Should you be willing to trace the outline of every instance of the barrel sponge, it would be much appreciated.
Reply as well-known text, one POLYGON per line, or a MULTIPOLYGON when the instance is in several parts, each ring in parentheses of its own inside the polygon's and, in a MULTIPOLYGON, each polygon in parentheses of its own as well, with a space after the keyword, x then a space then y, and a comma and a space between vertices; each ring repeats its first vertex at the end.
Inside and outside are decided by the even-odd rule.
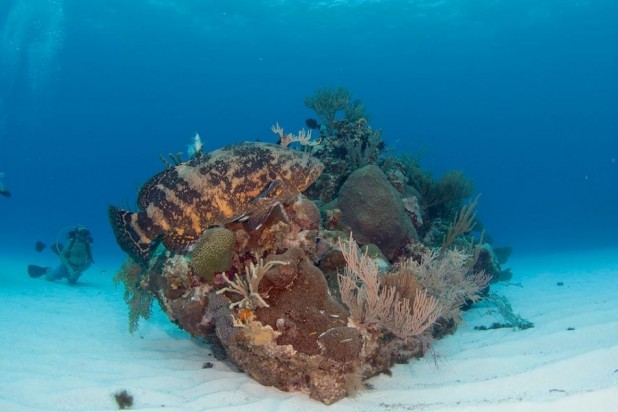
POLYGON ((190 265, 199 276, 208 283, 213 283, 215 273, 228 270, 232 265, 232 259, 235 243, 235 236, 233 232, 224 228, 213 228, 206 230, 194 246, 193 250, 189 253, 190 265))

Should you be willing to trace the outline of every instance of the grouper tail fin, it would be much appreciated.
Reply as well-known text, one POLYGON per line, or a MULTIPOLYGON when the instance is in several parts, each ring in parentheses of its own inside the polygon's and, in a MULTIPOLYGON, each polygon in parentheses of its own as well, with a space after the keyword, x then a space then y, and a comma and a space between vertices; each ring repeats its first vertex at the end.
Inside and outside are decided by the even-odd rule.
POLYGON ((152 239, 147 236, 139 224, 139 213, 133 213, 110 205, 108 209, 108 216, 117 242, 121 249, 125 252, 135 261, 143 266, 147 264, 152 250, 152 239))

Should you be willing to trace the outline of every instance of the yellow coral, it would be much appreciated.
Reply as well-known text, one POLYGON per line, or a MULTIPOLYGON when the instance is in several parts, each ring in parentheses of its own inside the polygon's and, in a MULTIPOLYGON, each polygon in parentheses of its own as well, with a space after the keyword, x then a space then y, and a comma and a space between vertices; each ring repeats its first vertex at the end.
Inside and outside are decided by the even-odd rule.
POLYGON ((275 340, 282 333, 275 331, 270 325, 263 325, 260 321, 249 319, 243 321, 232 316, 233 326, 243 330, 245 336, 250 340, 253 345, 260 346, 265 345, 275 340))
POLYGON ((235 244, 235 236, 233 232, 224 228, 212 228, 205 231, 192 250, 189 254, 190 264, 197 274, 207 282, 212 283, 215 273, 228 270, 232 264, 232 256, 235 244))

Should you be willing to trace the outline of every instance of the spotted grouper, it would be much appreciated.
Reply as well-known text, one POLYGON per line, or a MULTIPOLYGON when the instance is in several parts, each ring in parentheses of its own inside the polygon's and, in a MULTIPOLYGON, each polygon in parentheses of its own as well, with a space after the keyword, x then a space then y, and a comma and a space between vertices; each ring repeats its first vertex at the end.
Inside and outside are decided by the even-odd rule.
POLYGON ((324 166, 319 160, 307 153, 290 149, 277 145, 256 142, 232 145, 207 153, 198 155, 187 162, 160 172, 148 180, 138 193, 138 212, 131 212, 110 205, 109 217, 116 239, 121 248, 137 262, 144 264, 149 260, 152 249, 160 240, 167 249, 177 253, 186 253, 189 246, 197 240, 207 228, 239 220, 247 219, 256 226, 277 204, 286 202, 307 188, 322 173, 324 166))

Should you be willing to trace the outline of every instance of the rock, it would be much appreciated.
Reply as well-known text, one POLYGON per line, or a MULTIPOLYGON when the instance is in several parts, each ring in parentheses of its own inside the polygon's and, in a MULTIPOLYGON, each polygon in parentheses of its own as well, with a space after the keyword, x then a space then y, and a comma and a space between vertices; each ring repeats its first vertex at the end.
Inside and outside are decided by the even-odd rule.
POLYGON ((346 396, 345 377, 356 370, 364 339, 357 330, 346 326, 348 311, 330 295, 322 273, 305 255, 301 249, 294 248, 281 255, 272 255, 267 259, 290 262, 270 269, 259 284, 259 292, 268 303, 269 307, 258 308, 249 320, 240 325, 232 319, 239 316, 223 302, 221 295, 211 294, 206 319, 213 319, 216 326, 216 333, 231 361, 263 385, 271 385, 285 391, 302 391, 328 405, 346 396), (256 333, 262 334, 269 333, 272 339, 256 343, 256 333), (342 337, 343 342, 336 341, 337 337, 342 337))
POLYGON ((318 343, 322 350, 323 355, 338 362, 345 363, 357 360, 360 356, 363 345, 363 337, 357 329, 349 327, 332 328, 321 334, 318 338, 318 343))
MULTIPOLYGON (((285 205, 258 230, 247 232, 240 221, 228 226, 229 232, 221 232, 225 239, 235 238, 232 268, 225 274, 238 285, 237 293, 218 273, 212 281, 198 275, 189 258, 162 252, 154 266, 150 268, 144 285, 156 298, 170 320, 193 336, 208 339, 219 358, 226 358, 263 385, 274 386, 283 391, 300 391, 326 404, 332 404, 363 387, 362 381, 388 369, 396 362, 401 362, 422 353, 421 341, 415 338, 405 342, 391 334, 385 334, 376 328, 370 328, 350 322, 350 311, 335 297, 338 293, 337 274, 346 264, 336 245, 339 238, 349 236, 342 232, 322 230, 316 243, 317 207, 300 199, 292 205, 285 205), (264 272, 250 290, 260 296, 268 306, 251 308, 233 306, 249 288, 244 268, 261 257, 266 261, 286 261, 264 272), (314 262, 329 272, 327 277, 314 262)), ((376 259, 382 259, 380 249, 368 242, 365 249, 376 259)), ((407 293, 399 287, 400 294, 407 293)))
POLYGON ((417 240, 417 235, 410 219, 406 213, 399 192, 393 188, 384 174, 377 166, 368 165, 352 173, 344 183, 339 194, 338 206, 342 213, 342 222, 352 230, 355 239, 362 244, 375 243, 389 260, 395 258, 408 243, 417 240))
POLYGON ((490 244, 484 243, 481 247, 478 257, 477 261, 474 267, 474 272, 479 272, 483 271, 491 278, 493 282, 498 281, 500 276, 501 270, 500 265, 498 262, 498 258, 494 252, 490 244))
POLYGON ((502 265, 506 263, 510 257, 512 253, 512 248, 507 246, 505 247, 492 248, 497 258, 499 264, 502 265))

